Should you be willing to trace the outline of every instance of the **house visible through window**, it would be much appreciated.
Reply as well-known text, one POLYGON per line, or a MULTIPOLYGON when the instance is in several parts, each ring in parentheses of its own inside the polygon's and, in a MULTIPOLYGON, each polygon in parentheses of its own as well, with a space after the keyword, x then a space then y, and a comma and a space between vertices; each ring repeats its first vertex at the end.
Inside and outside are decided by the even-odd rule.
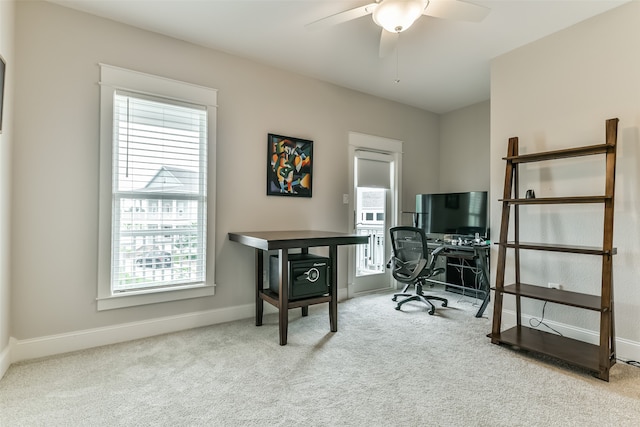
POLYGON ((116 90, 114 109, 112 248, 112 289, 114 293, 141 289, 204 282, 206 273, 206 173, 207 169, 206 154, 207 117, 205 108, 129 92, 116 90), (163 211, 156 211, 159 203, 163 211), (180 215, 177 206, 182 210, 180 215))
POLYGON ((98 256, 98 306, 100 310, 213 295, 214 259, 207 256, 207 247, 213 245, 215 233, 207 228, 207 221, 216 218, 208 207, 215 205, 215 172, 208 164, 215 166, 215 114, 217 90, 101 64, 100 232, 98 256))

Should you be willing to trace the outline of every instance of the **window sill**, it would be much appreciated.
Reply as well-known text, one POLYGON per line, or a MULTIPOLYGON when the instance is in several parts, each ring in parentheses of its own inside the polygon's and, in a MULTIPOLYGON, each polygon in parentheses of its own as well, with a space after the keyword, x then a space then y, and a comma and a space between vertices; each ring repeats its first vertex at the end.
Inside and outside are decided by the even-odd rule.
POLYGON ((97 298, 97 310, 100 311, 151 304, 210 296, 215 295, 215 285, 196 284, 191 286, 183 286, 178 288, 174 288, 146 290, 135 292, 130 292, 97 298))

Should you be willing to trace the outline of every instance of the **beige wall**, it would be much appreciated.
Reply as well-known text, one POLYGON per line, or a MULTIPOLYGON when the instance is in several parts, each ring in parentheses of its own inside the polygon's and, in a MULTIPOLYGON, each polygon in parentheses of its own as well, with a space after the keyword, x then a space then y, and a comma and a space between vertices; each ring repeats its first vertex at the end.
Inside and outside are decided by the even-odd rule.
POLYGON ((485 101, 442 115, 440 121, 440 180, 439 192, 445 192, 489 191, 490 129, 490 101, 485 101))
MULTIPOLYGON (((174 316, 181 318, 195 312, 253 305, 253 250, 227 241, 228 231, 311 228, 348 231, 348 216, 341 194, 348 193, 347 136, 350 130, 404 141, 404 199, 413 199, 416 189, 413 183, 438 180, 438 158, 431 156, 438 144, 438 116, 430 113, 271 68, 253 62, 46 3, 18 1, 16 27, 17 58, 14 173, 12 268, 13 272, 11 335, 21 342, 57 334, 68 335, 78 331, 174 316), (100 312, 96 311, 98 196, 98 62, 154 74, 218 89, 217 178, 217 221, 209 228, 216 236, 217 294, 213 297, 100 312), (312 199, 266 197, 264 188, 266 136, 271 132, 315 140, 314 188, 312 199)), ((340 251, 339 287, 346 287, 346 251, 340 251)))
POLYGON ((0 136, 0 378, 8 366, 9 362, 10 316, 10 258, 10 239, 11 173, 11 151, 13 143, 13 84, 15 73, 14 44, 14 2, 0 1, 0 54, 4 59, 7 65, 5 79, 3 119, 3 130, 0 136))
MULTIPOLYGON (((425 180, 408 177, 403 184, 409 188, 404 191, 405 197, 402 211, 411 212, 415 210, 415 194, 446 192, 488 191, 490 186, 489 182, 490 173, 489 169, 490 159, 490 102, 488 100, 440 115, 438 122, 438 146, 428 153, 426 158, 409 159, 405 157, 404 161, 413 161, 411 170, 419 169, 421 164, 431 164, 424 159, 437 159, 439 173, 435 179, 425 180)), ((408 225, 412 224, 412 216, 405 213, 402 217, 403 224, 408 225)))
MULTIPOLYGON (((640 206, 638 175, 640 159, 640 21, 640 2, 632 2, 497 58, 492 62, 491 79, 491 171, 492 229, 499 230, 500 205, 497 200, 503 192, 504 164, 508 137, 519 136, 521 153, 584 145, 603 143, 605 119, 619 117, 614 242, 619 252, 614 258, 615 314, 619 356, 637 359, 640 355, 640 295, 637 275, 640 270, 640 232, 638 225, 640 206)), ((522 241, 532 240, 585 245, 600 245, 602 241, 602 207, 587 205, 521 209, 522 241)), ((562 161, 554 167, 548 164, 526 165, 521 170, 521 191, 532 187, 538 195, 604 194, 603 158, 585 157, 562 161)), ((527 283, 561 283, 568 289, 599 294, 600 261, 597 257, 537 254, 529 254, 521 256, 523 281, 527 283)), ((551 305, 546 310, 544 318, 570 336, 593 339, 598 328, 598 314, 551 305)), ((540 317, 543 304, 533 301, 523 306, 527 314, 540 317)), ((497 257, 495 248, 492 253, 493 267, 497 257)))

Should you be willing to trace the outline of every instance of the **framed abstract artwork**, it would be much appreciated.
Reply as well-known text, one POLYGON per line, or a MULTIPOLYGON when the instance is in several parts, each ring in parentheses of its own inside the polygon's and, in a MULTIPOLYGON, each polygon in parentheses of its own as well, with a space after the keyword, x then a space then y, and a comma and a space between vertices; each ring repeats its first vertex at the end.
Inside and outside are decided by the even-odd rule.
POLYGON ((1 55, 0 58, 0 133, 2 133, 3 111, 4 89, 5 76, 5 72, 6 64, 1 55))
POLYGON ((269 133, 268 137, 267 168, 267 195, 289 196, 296 197, 312 197, 313 141, 297 138, 273 134, 269 133))

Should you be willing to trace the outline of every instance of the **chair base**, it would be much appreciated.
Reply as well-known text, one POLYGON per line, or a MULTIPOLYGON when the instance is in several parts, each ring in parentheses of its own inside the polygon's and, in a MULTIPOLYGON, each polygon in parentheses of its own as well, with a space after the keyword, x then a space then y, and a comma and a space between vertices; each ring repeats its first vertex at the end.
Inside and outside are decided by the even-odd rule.
POLYGON ((416 284, 416 294, 409 294, 405 293, 410 285, 406 286, 401 293, 394 294, 392 301, 396 302, 398 297, 408 297, 400 301, 395 308, 397 310, 401 310, 401 306, 406 303, 412 301, 420 301, 426 304, 429 308, 428 314, 433 315, 435 312, 435 307, 431 300, 440 301, 443 308, 448 306, 448 300, 444 298, 430 295, 425 295, 422 290, 422 284, 416 284))

